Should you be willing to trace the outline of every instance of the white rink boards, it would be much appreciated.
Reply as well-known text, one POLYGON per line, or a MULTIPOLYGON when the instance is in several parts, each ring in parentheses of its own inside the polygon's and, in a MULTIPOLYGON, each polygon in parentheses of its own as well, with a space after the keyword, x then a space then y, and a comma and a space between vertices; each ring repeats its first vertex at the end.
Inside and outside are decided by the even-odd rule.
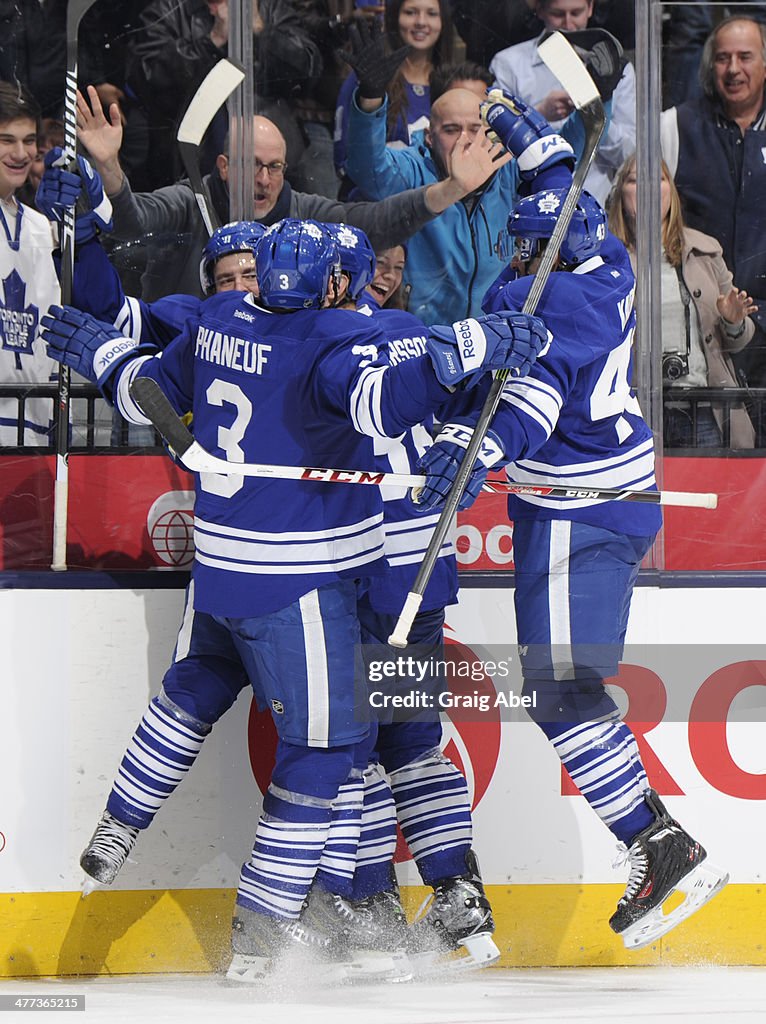
MULTIPOLYGON (((0 754, 0 977, 52 974, 216 969, 225 961, 233 886, 252 842, 261 799, 247 755, 249 699, 245 694, 214 730, 191 774, 140 841, 112 890, 79 901, 79 855, 99 816, 124 747, 170 659, 181 612, 182 591, 112 590, 0 590, 0 641, 4 655, 4 734, 0 754)), ((475 795, 475 843, 496 912, 503 963, 509 966, 678 962, 763 964, 762 923, 765 919, 762 844, 766 828, 766 743, 759 709, 765 689, 756 671, 746 695, 757 709, 748 720, 716 724, 664 720, 647 731, 645 739, 672 788, 664 795, 669 808, 731 874, 732 884, 711 905, 653 949, 628 955, 604 923, 623 887, 627 870, 612 868, 616 845, 579 796, 563 793, 559 763, 535 725, 527 722, 444 722, 449 753, 462 763, 475 795)), ((705 684, 718 689, 739 649, 755 665, 766 601, 760 589, 640 589, 636 591, 628 643, 689 645, 698 679, 684 681, 691 701, 705 684)), ((511 589, 464 589, 459 606, 448 613, 449 636, 481 653, 483 644, 513 643, 511 589)), ((398 868, 404 885, 418 884, 411 862, 398 868)), ((679 689, 674 679, 665 679, 666 690, 679 689)))

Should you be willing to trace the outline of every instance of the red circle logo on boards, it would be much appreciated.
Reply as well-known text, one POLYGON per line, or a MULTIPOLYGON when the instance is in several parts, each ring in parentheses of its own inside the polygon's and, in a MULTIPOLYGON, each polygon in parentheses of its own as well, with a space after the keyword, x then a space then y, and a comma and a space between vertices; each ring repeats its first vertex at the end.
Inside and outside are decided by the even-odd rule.
MULTIPOLYGON (((443 731, 442 750, 466 778, 473 811, 477 808, 486 792, 494 774, 499 754, 501 734, 500 712, 498 708, 492 706, 479 719, 457 708, 448 709, 442 714, 443 731)), ((270 710, 259 711, 254 698, 251 703, 248 725, 248 752, 253 775, 262 794, 266 792, 270 781, 275 759, 277 736, 270 710)), ((492 705, 495 693, 492 679, 484 674, 480 661, 471 648, 447 635, 445 641, 448 664, 466 666, 470 671, 448 672, 449 688, 452 694, 488 694, 492 705)), ((400 833, 395 858, 397 862, 412 858, 400 833)))

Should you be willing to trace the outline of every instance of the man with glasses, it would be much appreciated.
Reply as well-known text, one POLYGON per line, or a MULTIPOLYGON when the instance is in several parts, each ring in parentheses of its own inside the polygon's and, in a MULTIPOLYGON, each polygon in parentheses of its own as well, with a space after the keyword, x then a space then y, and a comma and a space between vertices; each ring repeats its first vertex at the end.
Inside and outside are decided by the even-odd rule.
MULTIPOLYGON (((88 99, 78 93, 78 125, 80 141, 88 151, 114 207, 114 238, 128 242, 151 237, 153 242, 142 282, 142 297, 149 302, 169 292, 199 293, 198 264, 207 233, 192 190, 187 180, 147 193, 133 193, 118 161, 123 132, 118 109, 114 104, 106 118, 94 88, 88 87, 88 99)), ((321 196, 294 191, 284 177, 286 165, 286 142, 277 125, 261 115, 254 117, 255 219, 267 227, 287 216, 333 223, 344 222, 363 229, 377 250, 400 244, 448 207, 481 186, 498 166, 492 163, 489 142, 482 136, 457 160, 443 180, 390 197, 386 201, 345 203, 321 196)), ((223 224, 229 221, 229 158, 225 152, 218 155, 215 170, 203 180, 211 204, 223 224)))

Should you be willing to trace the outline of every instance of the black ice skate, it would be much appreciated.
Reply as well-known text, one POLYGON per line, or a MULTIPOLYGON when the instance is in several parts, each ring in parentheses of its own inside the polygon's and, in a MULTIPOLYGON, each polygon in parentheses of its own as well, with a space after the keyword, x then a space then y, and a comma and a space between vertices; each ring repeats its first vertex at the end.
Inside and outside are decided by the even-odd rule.
POLYGON ((80 859, 80 865, 87 875, 82 887, 83 896, 89 895, 99 884, 106 885, 111 884, 126 861, 137 839, 139 829, 121 822, 105 810, 91 838, 80 859))
POLYGON ((433 968, 459 969, 488 966, 499 959, 501 953, 491 937, 495 927, 489 902, 485 894, 476 857, 470 849, 466 855, 466 874, 442 880, 435 888, 433 897, 423 905, 411 929, 411 957, 416 973, 427 973, 433 968), (463 950, 466 955, 446 960, 444 955, 463 950))
POLYGON ((649 945, 694 913, 724 887, 729 876, 708 862, 705 849, 687 834, 675 820, 671 818, 655 791, 649 789, 644 798, 655 817, 655 822, 639 834, 627 849, 621 844, 625 859, 629 859, 631 868, 626 890, 609 922, 613 930, 621 935, 627 948, 636 949, 649 945), (663 903, 678 889, 686 894, 685 900, 667 914, 663 914, 663 903))
POLYGON ((374 894, 364 899, 352 902, 352 906, 359 912, 368 914, 383 937, 386 949, 408 949, 410 945, 410 932, 405 913, 397 890, 392 888, 374 894))
POLYGON ((291 951, 300 954, 299 967, 303 976, 317 970, 322 981, 335 982, 345 980, 346 971, 339 963, 338 953, 329 937, 318 932, 301 921, 274 917, 237 905, 232 924, 232 961, 226 976, 228 980, 251 983, 265 979, 291 951))
POLYGON ((377 980, 394 982, 411 980, 412 973, 405 949, 407 939, 406 918, 404 928, 397 932, 384 925, 380 913, 374 913, 369 901, 352 902, 339 895, 329 893, 315 886, 310 892, 301 917, 303 923, 329 937, 337 949, 342 951, 348 965, 348 980, 369 981, 377 980))

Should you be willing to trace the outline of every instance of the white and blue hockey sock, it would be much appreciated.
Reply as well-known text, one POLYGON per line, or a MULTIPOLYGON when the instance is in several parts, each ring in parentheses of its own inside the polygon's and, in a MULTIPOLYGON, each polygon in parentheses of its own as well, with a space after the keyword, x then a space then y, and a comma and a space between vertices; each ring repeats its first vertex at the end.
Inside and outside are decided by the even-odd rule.
POLYGON ((299 917, 317 870, 330 829, 333 801, 325 798, 289 792, 278 788, 272 782, 264 800, 264 812, 260 817, 250 860, 242 866, 235 903, 271 916, 295 919, 299 917))
POLYGON ((125 752, 107 802, 107 811, 120 821, 141 829, 148 828, 158 810, 174 791, 195 762, 204 741, 212 726, 196 719, 182 710, 161 692, 159 696, 152 699, 125 752))
POLYGON ((348 898, 352 897, 354 876, 361 830, 364 783, 362 773, 359 769, 352 769, 348 779, 339 789, 337 797, 332 806, 332 814, 329 831, 316 875, 316 883, 326 891, 348 898))
POLYGON ((472 844, 472 818, 466 780, 452 763, 437 747, 424 756, 390 773, 391 786, 395 800, 399 825, 424 881, 427 885, 434 885, 442 879, 464 875, 466 871, 465 856, 472 844))
POLYGON ((634 736, 626 724, 613 715, 595 721, 552 726, 548 724, 542 726, 575 784, 596 813, 618 839, 629 845, 638 833, 654 822, 654 816, 644 800, 644 795, 650 787, 634 736))
POLYGON ((364 798, 356 869, 353 882, 353 900, 361 900, 378 893, 391 889, 393 859, 396 847, 396 811, 392 791, 385 773, 379 764, 372 764, 364 773, 364 798))

